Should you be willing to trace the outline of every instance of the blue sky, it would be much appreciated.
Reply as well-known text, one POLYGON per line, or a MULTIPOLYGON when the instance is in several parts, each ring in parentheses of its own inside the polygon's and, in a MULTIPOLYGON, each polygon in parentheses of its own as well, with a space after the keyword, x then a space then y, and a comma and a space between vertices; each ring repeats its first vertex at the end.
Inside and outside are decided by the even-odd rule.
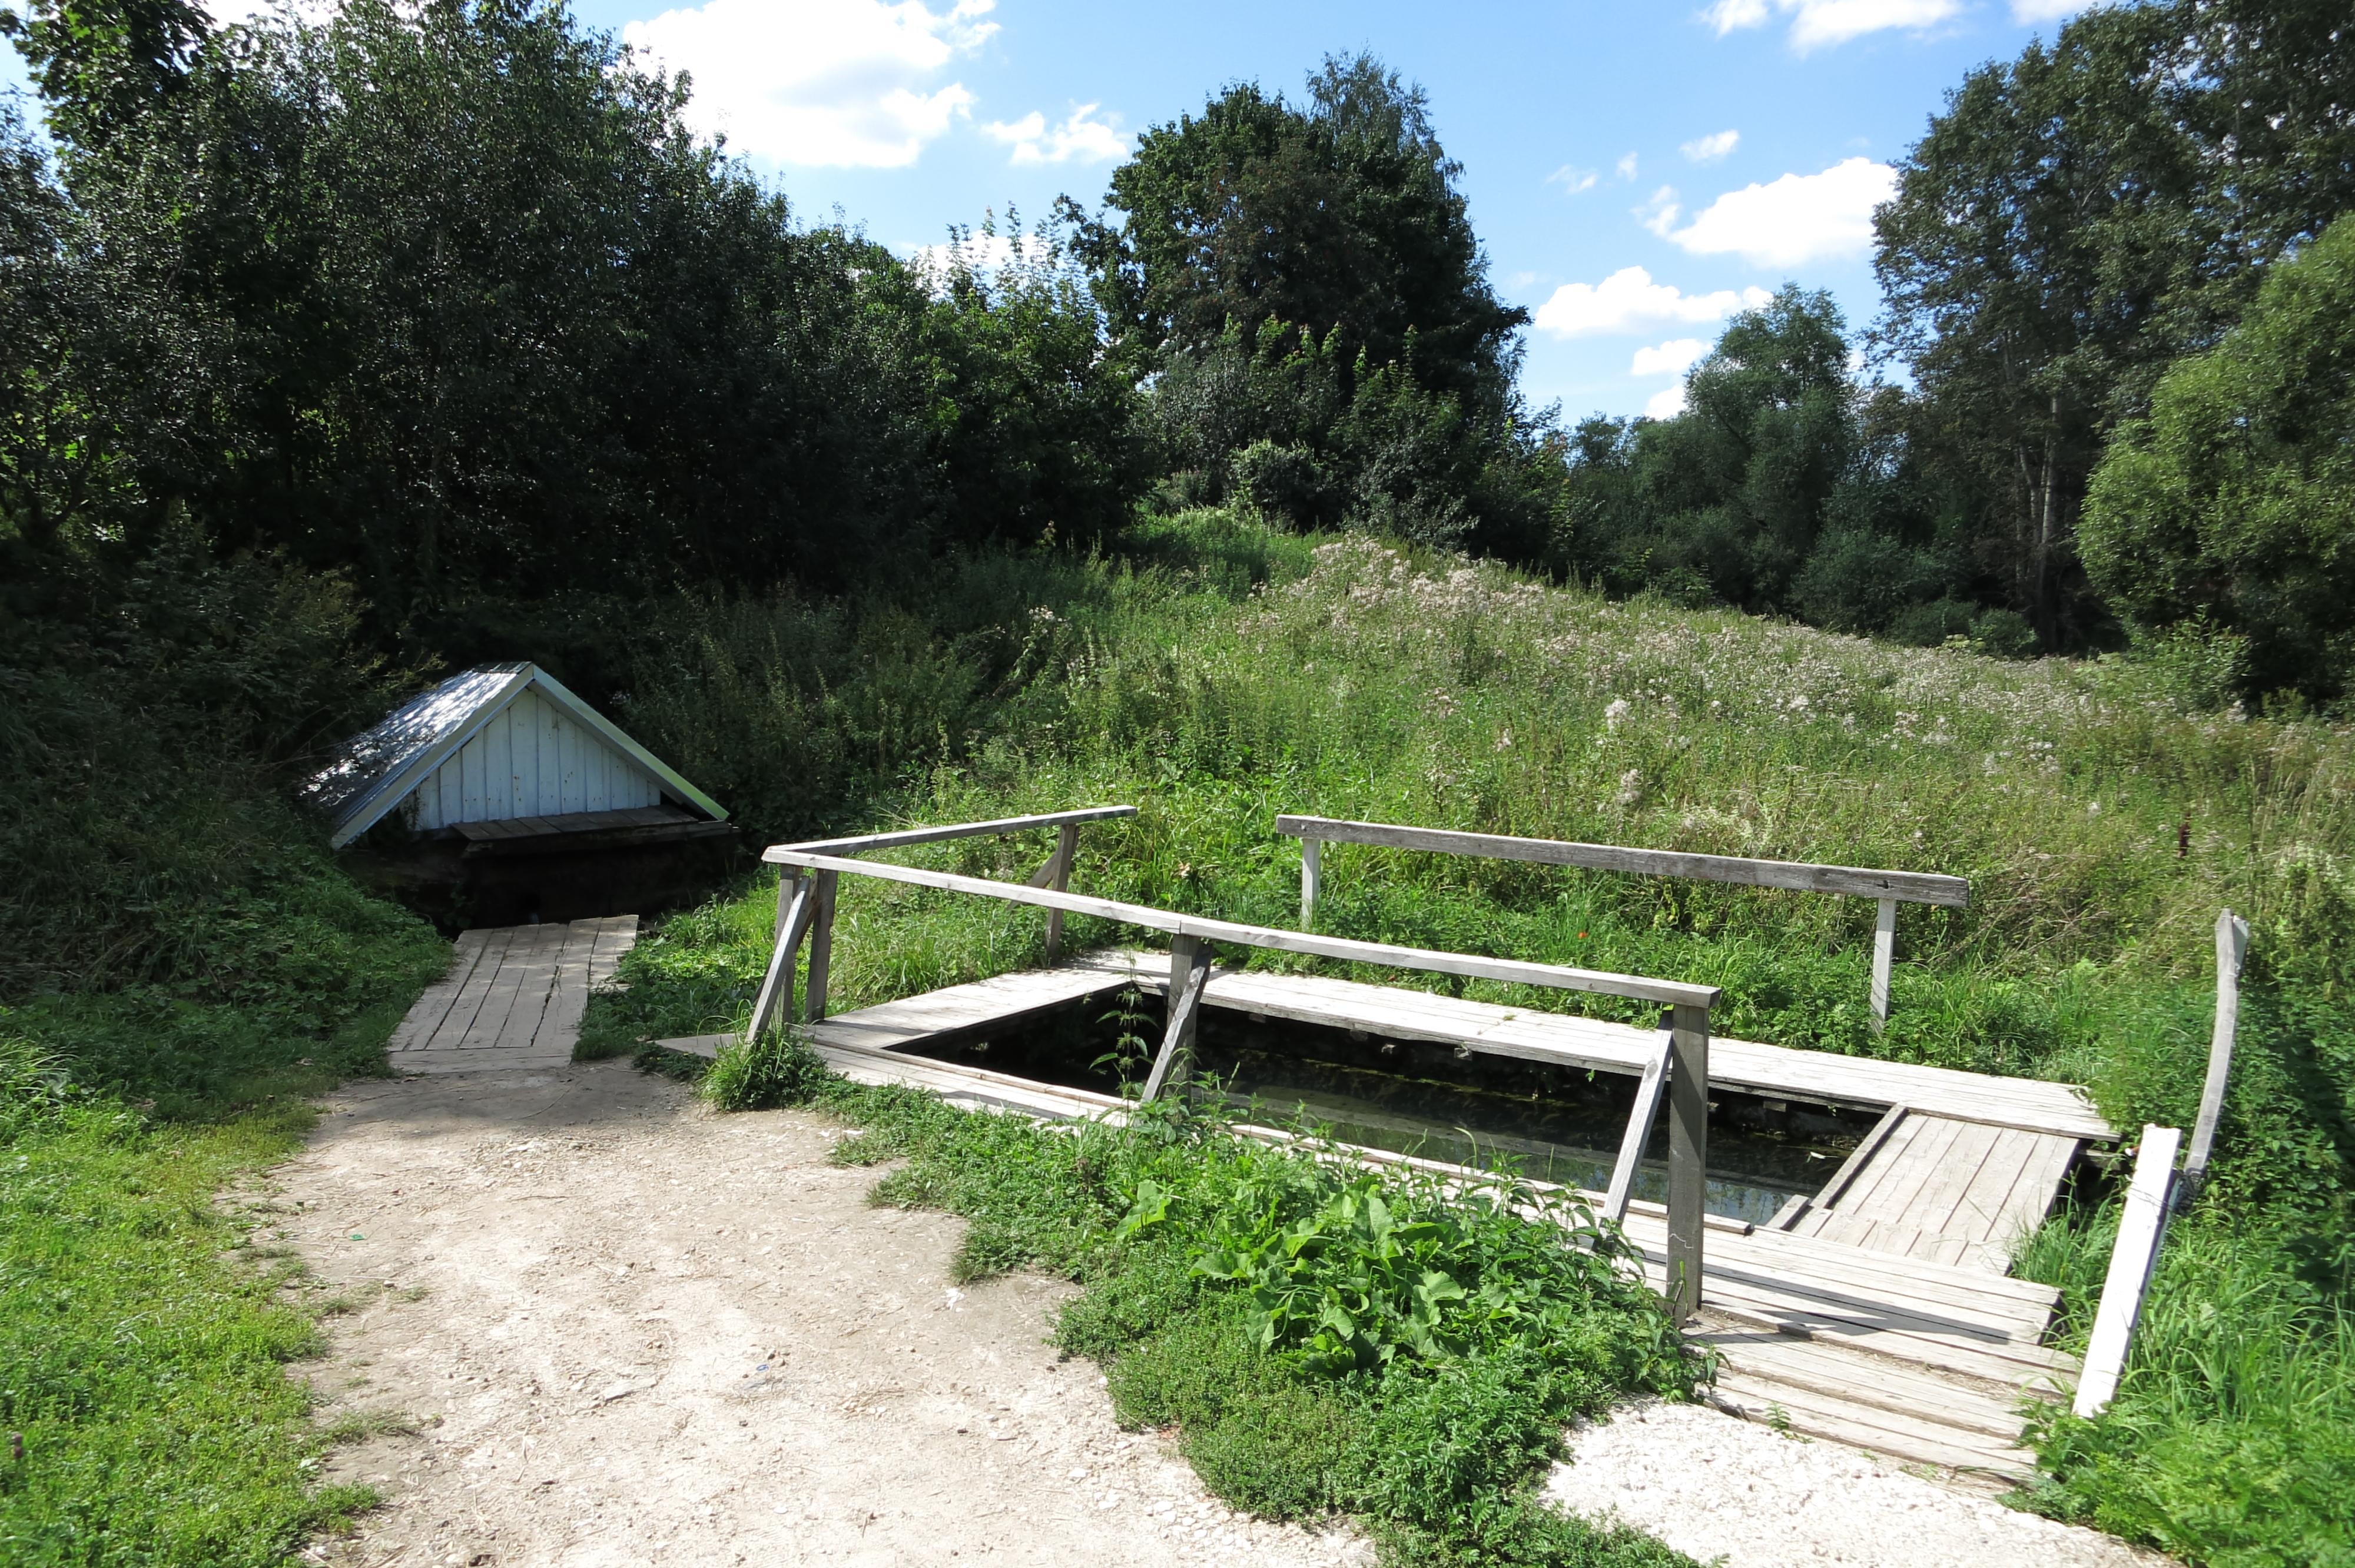
MULTIPOLYGON (((1148 6, 1022 0, 715 0, 691 8, 634 0, 576 0, 576 13, 695 74, 698 123, 718 130, 811 219, 839 212, 877 239, 909 251, 1009 204, 1036 217, 1062 192, 1094 207, 1135 132, 1196 109, 1222 84, 1249 79, 1295 96, 1324 53, 1369 48, 1427 90, 1441 140, 1464 166, 1462 182, 1500 295, 1531 310, 1524 390, 1570 415, 1671 410, 1683 368, 1714 339, 1727 313, 1788 281, 1831 291, 1859 329, 1878 311, 1867 217, 1898 158, 1967 69, 2009 56, 2079 6, 2063 0, 1716 0, 1711 4, 1525 3, 1465 6, 1213 0, 1148 6)), ((244 13, 252 0, 212 0, 223 19, 244 13)), ((0 77, 22 79, 12 55, 0 77)))

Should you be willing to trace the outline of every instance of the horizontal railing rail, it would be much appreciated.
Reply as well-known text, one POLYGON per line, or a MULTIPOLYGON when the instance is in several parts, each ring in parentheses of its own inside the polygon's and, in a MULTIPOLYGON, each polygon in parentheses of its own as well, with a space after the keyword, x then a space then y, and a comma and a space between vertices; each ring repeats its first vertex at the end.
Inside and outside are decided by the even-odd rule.
POLYGON ((1935 874, 1785 862, 1510 836, 1286 814, 1275 819, 1277 832, 1302 840, 1302 926, 1312 927, 1322 884, 1320 843, 1336 842, 1846 895, 1875 898, 1878 904, 1870 997, 1876 1030, 1886 1022, 1899 902, 1966 908, 1969 888, 1967 879, 1935 874))
POLYGON ((867 875, 913 885, 971 894, 1096 917, 1172 935, 1389 967, 1591 992, 1703 1009, 1715 1005, 1720 988, 1556 965, 1450 953, 1260 927, 1092 896, 912 867, 849 860, 786 846, 775 846, 763 858, 810 871, 867 875))
POLYGON ((1119 805, 943 826, 928 827, 774 846, 764 852, 763 860, 774 863, 781 863, 781 852, 794 851, 847 856, 880 849, 921 845, 977 836, 999 835, 1135 816, 1136 807, 1119 805))

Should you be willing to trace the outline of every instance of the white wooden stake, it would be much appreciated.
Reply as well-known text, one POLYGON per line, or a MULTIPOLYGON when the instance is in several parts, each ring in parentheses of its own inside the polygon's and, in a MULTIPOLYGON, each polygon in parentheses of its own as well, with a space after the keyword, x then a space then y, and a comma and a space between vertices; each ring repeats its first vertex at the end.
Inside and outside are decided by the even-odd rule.
POLYGON ((1320 890, 1320 860, 1321 840, 1305 837, 1302 842, 1301 883, 1301 925, 1304 930, 1314 929, 1315 911, 1320 890))
POLYGON ((2075 1415, 2089 1419, 2099 1414, 2114 1398, 2125 1367, 2143 1298, 2163 1236, 2174 1176, 2174 1161, 2181 1141, 2180 1129, 2146 1125, 2073 1407, 2075 1415))
POLYGON ((1884 1029, 1889 1011, 1889 994, 1895 938, 1898 901, 1893 898, 1882 898, 1878 901, 1870 996, 1872 1015, 1871 1028, 1877 1034, 1884 1029))

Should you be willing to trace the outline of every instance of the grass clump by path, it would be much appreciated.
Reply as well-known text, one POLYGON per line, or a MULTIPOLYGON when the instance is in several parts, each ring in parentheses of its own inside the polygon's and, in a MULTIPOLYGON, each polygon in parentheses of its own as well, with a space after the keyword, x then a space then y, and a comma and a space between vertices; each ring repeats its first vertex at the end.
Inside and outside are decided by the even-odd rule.
MULTIPOLYGON (((2216 912, 2229 904, 2254 926, 2239 1049, 2208 1195, 2171 1233, 2133 1366, 2103 1420, 2046 1428, 2038 1507, 2208 1563, 2302 1564, 2354 1536, 2355 1461, 2329 1430, 2355 1378, 2345 1237, 2355 1229, 2355 728, 2289 709, 2253 715, 2203 708, 2199 672, 2148 662, 1992 660, 1961 649, 1905 649, 1721 611, 1610 600, 1500 568, 1370 541, 1274 535, 1223 514, 1156 522, 1118 559, 997 556, 929 632, 918 615, 872 633, 868 663, 821 683, 842 712, 891 713, 903 734, 939 733, 936 749, 884 748, 897 772, 828 831, 1001 817, 1108 801, 1138 805, 1137 818, 1086 827, 1075 885, 1084 892, 1265 925, 1296 922, 1298 845, 1272 831, 1280 811, 1738 855, 1941 872, 1971 879, 1968 909, 1903 908, 1888 1032, 1867 1024, 1871 906, 1865 901, 1328 845, 1319 927, 1338 935, 1673 978, 1724 988, 1714 1025, 1727 1036, 2086 1085, 2115 1125, 2192 1125, 2206 1061, 2216 912), (2200 1281, 2219 1269, 2250 1291, 2246 1314, 2207 1310, 2200 1281), (961 680, 960 649, 1002 645, 1023 655, 961 680)), ((986 901, 847 876, 833 947, 833 1005, 850 1008, 1028 967, 1044 957, 1039 916, 986 901)), ((634 1040, 741 1028, 773 938, 774 880, 765 877, 646 934, 623 968, 627 991, 591 1004, 590 1037, 625 1051, 634 1040)), ((757 724, 692 725, 694 691, 768 692, 769 712, 810 713, 800 673, 749 603, 706 622, 667 687, 650 674, 637 710, 673 726, 672 753, 757 744, 757 724)), ((2065 1287, 2062 1343, 2082 1349, 2115 1217, 2099 1192, 2058 1214, 2018 1271, 2065 1287)), ((1020 881, 1050 847, 1041 835, 893 851, 907 863, 1020 881)), ((1251 954, 1247 961, 1636 1019, 1617 1002, 1251 954)), ((1075 946, 1136 936, 1074 916, 1075 946)))
POLYGON ((1348 1515, 1373 1533, 1392 1568, 1485 1564, 1557 1568, 1687 1568, 1690 1561, 1636 1531, 1589 1523, 1539 1504, 1529 1484, 1560 1452, 1564 1425, 1636 1393, 1688 1398, 1704 1367, 1589 1212, 1513 1182, 1455 1192, 1415 1172, 1373 1174, 1305 1147, 1269 1147, 1173 1097, 1140 1110, 1128 1126, 1036 1127, 1022 1118, 967 1113, 916 1090, 849 1085, 798 1044, 776 1038, 726 1049, 703 1079, 704 1096, 723 1109, 806 1104, 852 1122, 863 1135, 837 1144, 837 1163, 901 1162, 872 1192, 877 1204, 943 1209, 970 1222, 953 1270, 961 1281, 1037 1266, 1086 1286, 1058 1319, 1058 1343, 1105 1364, 1117 1414, 1130 1426, 1177 1428, 1180 1448, 1212 1493, 1259 1516, 1312 1523, 1348 1515))
POLYGON ((240 1568, 285 1563, 309 1537, 374 1502, 368 1489, 315 1486, 312 1476, 327 1436, 311 1428, 309 1390, 285 1370, 318 1347, 310 1316, 282 1300, 293 1274, 246 1245, 249 1234, 214 1206, 218 1191, 242 1174, 290 1154, 309 1119, 298 1106, 208 1126, 158 1124, 113 1097, 82 1089, 0 1015, 0 1427, 22 1436, 24 1458, 0 1457, 0 1560, 18 1568, 128 1564, 240 1568))

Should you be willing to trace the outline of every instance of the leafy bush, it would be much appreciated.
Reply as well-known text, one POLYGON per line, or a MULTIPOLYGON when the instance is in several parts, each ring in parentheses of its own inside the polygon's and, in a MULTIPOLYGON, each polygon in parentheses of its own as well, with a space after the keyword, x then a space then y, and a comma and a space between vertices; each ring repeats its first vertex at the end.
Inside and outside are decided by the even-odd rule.
POLYGON ((2355 581, 2355 217, 2340 217, 2311 243, 2273 268, 2242 323, 2211 350, 2176 361, 2158 382, 2147 418, 2124 426, 2094 474, 2081 530, 2083 556, 2094 581, 2134 624, 2150 633, 2195 620, 2245 640, 2239 683, 2250 695, 2287 688, 2318 701, 2336 699, 2355 681, 2355 639, 2346 609, 2355 581))

